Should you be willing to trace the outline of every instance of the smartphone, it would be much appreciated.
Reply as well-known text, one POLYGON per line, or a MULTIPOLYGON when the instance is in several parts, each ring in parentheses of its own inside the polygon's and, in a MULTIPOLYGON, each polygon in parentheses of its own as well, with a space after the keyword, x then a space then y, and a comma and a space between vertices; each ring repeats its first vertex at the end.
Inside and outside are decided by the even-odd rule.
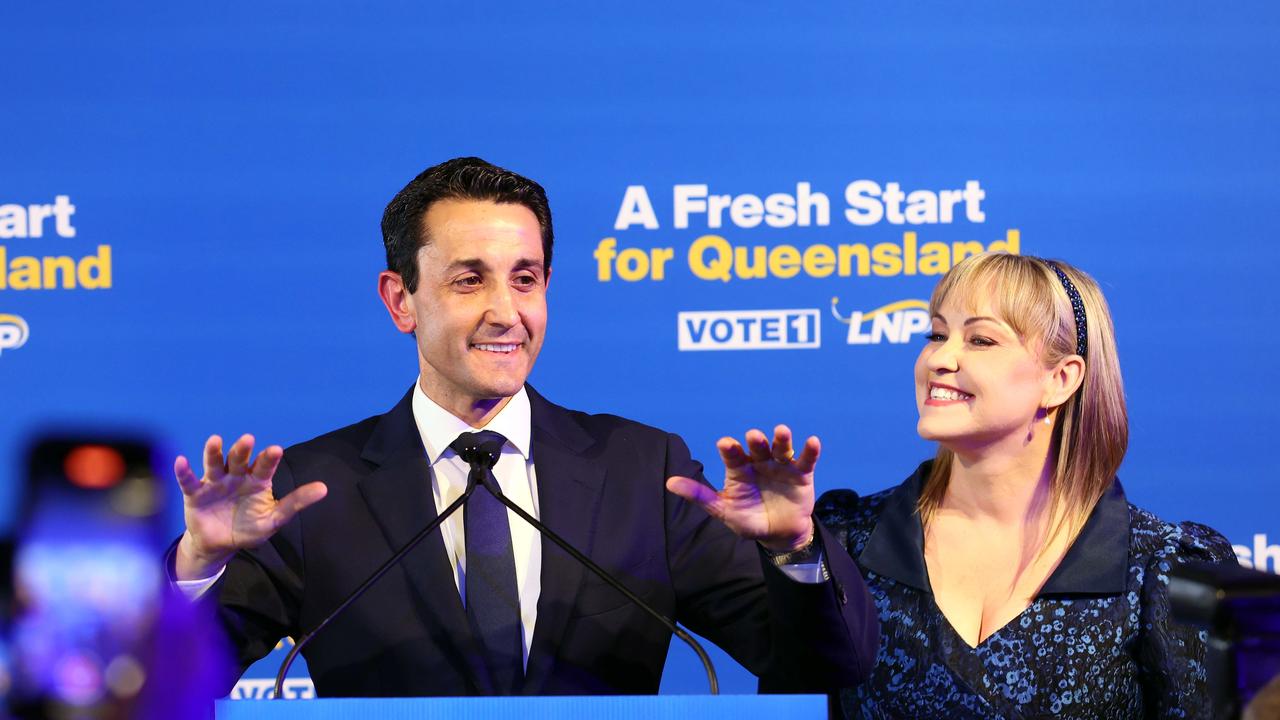
POLYGON ((42 437, 29 446, 20 515, 12 542, 11 585, 6 654, 9 709, 17 717, 124 717, 146 681, 146 644, 166 586, 161 560, 165 544, 163 518, 166 484, 158 482, 153 444, 144 439, 82 435, 42 437))

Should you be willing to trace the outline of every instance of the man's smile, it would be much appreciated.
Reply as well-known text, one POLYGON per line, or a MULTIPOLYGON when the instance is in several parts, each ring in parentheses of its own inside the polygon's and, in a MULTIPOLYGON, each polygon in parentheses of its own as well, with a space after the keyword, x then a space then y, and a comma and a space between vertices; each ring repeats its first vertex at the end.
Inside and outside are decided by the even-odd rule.
POLYGON ((513 352, 521 346, 521 343, 472 343, 471 348, 489 352, 493 352, 503 354, 508 354, 513 352))

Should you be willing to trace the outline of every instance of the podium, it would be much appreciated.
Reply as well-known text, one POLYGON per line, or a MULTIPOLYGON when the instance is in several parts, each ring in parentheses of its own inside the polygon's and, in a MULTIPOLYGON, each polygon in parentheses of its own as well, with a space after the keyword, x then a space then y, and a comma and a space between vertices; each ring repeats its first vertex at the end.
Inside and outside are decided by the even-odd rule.
POLYGON ((552 720, 589 718, 604 720, 742 720, 749 718, 774 718, 790 720, 827 718, 827 697, 819 695, 667 695, 663 696, 521 697, 469 698, 344 698, 301 700, 219 700, 215 705, 215 720, 435 720, 491 720, 517 718, 521 720, 552 720))

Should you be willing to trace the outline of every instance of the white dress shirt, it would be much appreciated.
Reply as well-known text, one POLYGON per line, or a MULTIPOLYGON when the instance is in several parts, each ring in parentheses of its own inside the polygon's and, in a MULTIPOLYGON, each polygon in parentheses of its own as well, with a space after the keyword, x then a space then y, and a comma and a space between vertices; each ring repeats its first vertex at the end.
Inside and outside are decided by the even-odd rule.
MULTIPOLYGON (((531 446, 531 422, 529 397, 522 387, 482 430, 498 432, 506 438, 501 456, 492 471, 504 495, 530 515, 539 518, 536 479, 531 446)), ((412 402, 413 412, 432 472, 431 482, 437 515, 465 491, 469 467, 449 446, 461 433, 477 431, 435 403, 415 384, 412 402)), ((537 603, 540 595, 541 539, 536 529, 508 509, 522 628, 525 661, 526 665, 537 618, 537 603)), ((466 556, 463 508, 453 514, 440 528, 441 536, 454 573, 454 580, 466 605, 466 556)))

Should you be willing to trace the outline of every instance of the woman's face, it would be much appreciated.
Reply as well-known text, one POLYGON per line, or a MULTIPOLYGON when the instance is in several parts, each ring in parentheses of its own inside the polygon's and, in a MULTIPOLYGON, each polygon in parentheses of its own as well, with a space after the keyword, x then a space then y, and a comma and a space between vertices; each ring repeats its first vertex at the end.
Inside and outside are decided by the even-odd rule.
POLYGON ((932 318, 932 329, 915 365, 916 394, 919 413, 918 432, 925 439, 937 441, 953 451, 975 450, 1009 441, 1013 449, 1024 445, 1030 428, 1044 404, 1052 373, 1006 322, 996 316, 988 302, 980 301, 972 312, 948 299, 932 318))

